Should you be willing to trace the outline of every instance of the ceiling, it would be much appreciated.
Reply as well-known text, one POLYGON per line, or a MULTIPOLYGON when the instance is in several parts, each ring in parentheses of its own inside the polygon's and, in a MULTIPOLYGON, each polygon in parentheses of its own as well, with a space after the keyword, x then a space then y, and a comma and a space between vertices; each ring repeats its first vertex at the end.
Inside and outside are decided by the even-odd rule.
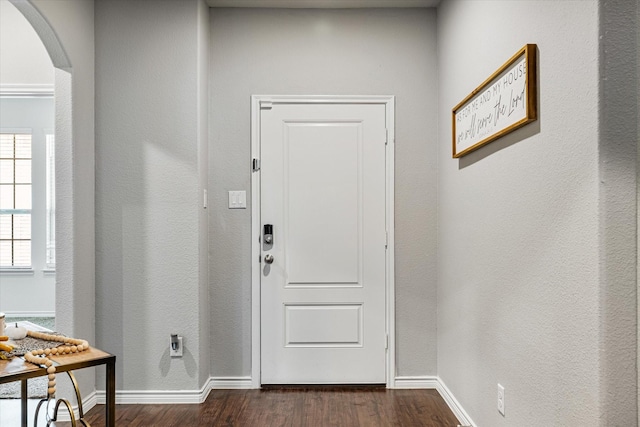
POLYGON ((428 7, 437 7, 441 0, 205 0, 210 7, 240 7, 263 8, 362 8, 417 7, 421 8, 428 7))

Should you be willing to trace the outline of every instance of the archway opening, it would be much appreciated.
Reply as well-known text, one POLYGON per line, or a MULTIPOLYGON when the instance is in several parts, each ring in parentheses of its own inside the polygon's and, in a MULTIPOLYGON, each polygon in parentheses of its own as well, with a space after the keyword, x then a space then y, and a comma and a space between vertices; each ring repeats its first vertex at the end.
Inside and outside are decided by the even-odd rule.
POLYGON ((27 321, 49 329, 54 329, 56 284, 55 235, 55 69, 46 47, 32 25, 14 5, 7 1, 0 1, 0 52, 2 56, 0 63, 0 311, 6 312, 7 321, 27 321))

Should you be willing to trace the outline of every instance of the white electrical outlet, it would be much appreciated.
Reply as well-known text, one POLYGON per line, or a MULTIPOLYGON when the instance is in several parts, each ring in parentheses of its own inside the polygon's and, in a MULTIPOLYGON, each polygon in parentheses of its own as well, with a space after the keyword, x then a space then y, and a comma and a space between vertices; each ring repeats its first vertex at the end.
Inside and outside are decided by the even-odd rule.
POLYGON ((505 415, 505 391, 504 387, 500 384, 498 384, 498 395, 497 408, 500 414, 505 415))
POLYGON ((182 357, 183 355, 183 337, 181 336, 177 336, 175 341, 171 336, 169 345, 170 351, 170 357, 182 357))

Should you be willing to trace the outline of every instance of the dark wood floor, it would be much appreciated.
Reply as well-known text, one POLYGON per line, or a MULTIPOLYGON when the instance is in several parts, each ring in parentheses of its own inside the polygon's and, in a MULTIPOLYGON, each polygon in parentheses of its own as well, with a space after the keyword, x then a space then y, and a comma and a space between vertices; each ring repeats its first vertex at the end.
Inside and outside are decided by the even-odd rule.
MULTIPOLYGON (((359 426, 456 427, 459 423, 436 390, 388 390, 384 388, 326 388, 322 389, 284 388, 257 390, 213 390, 202 405, 116 405, 116 425, 129 427, 210 426, 250 426, 254 427, 271 426, 311 427, 316 426, 359 426)), ((104 426, 104 406, 98 405, 87 414, 87 420, 93 427, 104 426)))

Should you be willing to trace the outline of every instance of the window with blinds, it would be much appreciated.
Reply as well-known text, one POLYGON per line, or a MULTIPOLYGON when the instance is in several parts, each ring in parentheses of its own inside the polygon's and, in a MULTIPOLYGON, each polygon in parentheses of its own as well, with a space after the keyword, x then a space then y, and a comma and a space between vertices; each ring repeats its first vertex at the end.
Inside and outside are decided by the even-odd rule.
POLYGON ((26 268, 32 266, 31 253, 32 190, 32 147, 31 134, 0 134, 0 268, 26 268))
POLYGON ((46 260, 45 258, 46 267, 50 269, 55 269, 55 138, 53 134, 47 134, 46 137, 46 260))

